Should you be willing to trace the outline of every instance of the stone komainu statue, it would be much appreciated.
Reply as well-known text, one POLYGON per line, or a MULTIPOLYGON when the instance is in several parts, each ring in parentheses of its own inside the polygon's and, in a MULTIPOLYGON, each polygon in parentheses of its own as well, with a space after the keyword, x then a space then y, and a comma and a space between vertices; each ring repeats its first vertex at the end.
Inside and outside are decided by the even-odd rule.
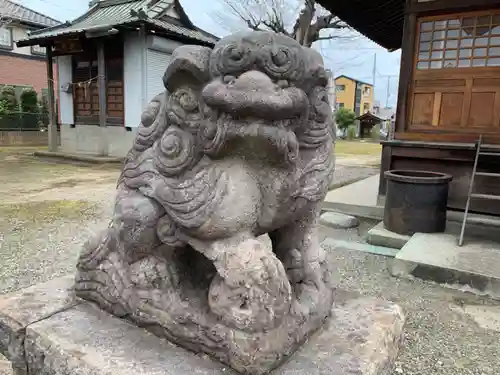
POLYGON ((113 219, 107 229, 85 245, 77 265, 76 290, 78 296, 96 303, 104 309, 190 350, 209 354, 240 372, 260 375, 275 368, 297 349, 328 318, 333 300, 333 289, 328 279, 331 269, 317 238, 316 225, 320 206, 330 184, 334 168, 331 106, 328 101, 328 77, 319 54, 313 50, 304 48, 290 38, 272 33, 251 31, 232 35, 219 41, 214 49, 198 46, 184 46, 177 48, 163 78, 166 91, 153 99, 143 113, 138 133, 119 179, 113 219))

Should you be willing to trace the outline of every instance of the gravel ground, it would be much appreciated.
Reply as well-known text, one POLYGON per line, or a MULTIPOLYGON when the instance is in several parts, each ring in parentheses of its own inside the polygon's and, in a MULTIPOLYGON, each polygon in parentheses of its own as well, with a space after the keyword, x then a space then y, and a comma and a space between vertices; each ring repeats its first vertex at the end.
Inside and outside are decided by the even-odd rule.
MULTIPOLYGON (((436 284, 417 280, 402 280, 391 277, 387 271, 392 259, 360 252, 328 248, 335 253, 338 272, 334 277, 340 289, 393 301, 401 305, 405 312, 407 320, 405 327, 404 341, 393 375, 489 375, 499 374, 500 364, 500 333, 482 328, 470 317, 461 312, 463 306, 481 305, 497 307, 500 315, 500 303, 456 290, 446 289, 436 284)), ((331 237, 337 239, 362 242, 362 238, 374 222, 362 222, 359 229, 347 230, 321 229, 321 237, 331 237)))
MULTIPOLYGON (((9 175, 8 183, 0 185, 0 192, 6 197, 0 206, 0 294, 20 288, 61 275, 73 272, 75 262, 82 243, 98 230, 107 225, 113 202, 115 180, 118 174, 117 170, 76 165, 46 164, 25 156, 7 155, 0 153, 0 176, 9 175)), ((335 253, 338 272, 335 276, 339 288, 369 296, 375 296, 396 302, 403 306, 407 316, 404 344, 393 375, 491 375, 500 373, 500 333, 480 328, 474 320, 459 311, 462 305, 495 305, 492 301, 417 280, 400 280, 392 278, 387 272, 390 262, 387 258, 356 252, 330 248, 335 253)), ((359 229, 346 230, 320 229, 321 238, 330 237, 344 240, 361 241, 367 230, 376 223, 368 221, 362 223, 359 229)), ((344 165, 336 169, 336 180, 361 177, 363 173, 377 173, 375 168, 348 167, 344 165)))
POLYGON ((336 189, 349 184, 374 175, 380 173, 378 168, 362 166, 341 166, 336 167, 333 180, 330 186, 330 190, 336 189))

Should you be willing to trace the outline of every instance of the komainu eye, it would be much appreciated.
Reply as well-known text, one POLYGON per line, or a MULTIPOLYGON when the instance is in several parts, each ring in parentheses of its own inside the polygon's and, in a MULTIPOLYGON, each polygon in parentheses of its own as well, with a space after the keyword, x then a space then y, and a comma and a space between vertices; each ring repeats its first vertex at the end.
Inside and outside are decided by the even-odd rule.
POLYGON ((289 48, 285 46, 264 46, 259 53, 258 64, 261 70, 273 78, 279 80, 297 81, 302 79, 305 70, 303 57, 301 51, 289 48))
POLYGON ((211 56, 210 65, 211 72, 214 76, 237 75, 237 73, 244 71, 253 65, 254 56, 248 47, 242 44, 229 44, 216 49, 211 56))
POLYGON ((274 51, 270 54, 272 54, 272 59, 273 63, 277 66, 282 66, 286 64, 289 59, 289 58, 286 52, 282 50, 277 50, 279 51, 274 51))

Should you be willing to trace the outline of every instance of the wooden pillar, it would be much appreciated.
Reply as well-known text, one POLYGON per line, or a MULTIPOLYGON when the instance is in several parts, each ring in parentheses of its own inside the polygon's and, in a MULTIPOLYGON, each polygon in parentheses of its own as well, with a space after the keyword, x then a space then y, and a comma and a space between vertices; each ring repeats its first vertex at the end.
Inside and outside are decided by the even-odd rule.
POLYGON ((48 131, 48 150, 51 152, 57 152, 58 148, 57 115, 56 110, 55 99, 54 78, 53 59, 54 59, 52 46, 48 46, 46 49, 46 63, 47 67, 48 89, 49 122, 48 131))
POLYGON ((108 145, 108 141, 106 125, 107 118, 106 97, 106 73, 105 56, 104 45, 102 41, 98 45, 98 57, 97 55, 98 63, 98 81, 99 103, 99 127, 100 131, 99 144, 99 156, 108 156, 109 149, 108 145))
MULTIPOLYGON (((395 131, 400 133, 406 131, 409 119, 408 117, 409 113, 408 108, 410 97, 410 89, 413 72, 414 56, 416 35, 417 21, 416 15, 406 13, 404 21, 401 58, 400 69, 400 76, 398 92, 398 98, 395 122, 395 131)), ((407 11, 408 12, 410 3, 408 0, 407 11)))

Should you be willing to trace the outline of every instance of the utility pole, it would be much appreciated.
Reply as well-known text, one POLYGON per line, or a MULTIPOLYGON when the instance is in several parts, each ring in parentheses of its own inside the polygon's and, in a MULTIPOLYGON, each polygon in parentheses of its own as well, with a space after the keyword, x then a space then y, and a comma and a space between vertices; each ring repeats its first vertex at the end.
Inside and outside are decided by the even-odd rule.
POLYGON ((390 89, 390 82, 391 76, 388 76, 387 79, 387 91, 386 102, 386 106, 384 107, 388 108, 389 106, 390 89))
POLYGON ((373 71, 373 88, 375 88, 376 79, 376 75, 377 67, 376 68, 377 60, 377 55, 375 52, 374 56, 373 71))

